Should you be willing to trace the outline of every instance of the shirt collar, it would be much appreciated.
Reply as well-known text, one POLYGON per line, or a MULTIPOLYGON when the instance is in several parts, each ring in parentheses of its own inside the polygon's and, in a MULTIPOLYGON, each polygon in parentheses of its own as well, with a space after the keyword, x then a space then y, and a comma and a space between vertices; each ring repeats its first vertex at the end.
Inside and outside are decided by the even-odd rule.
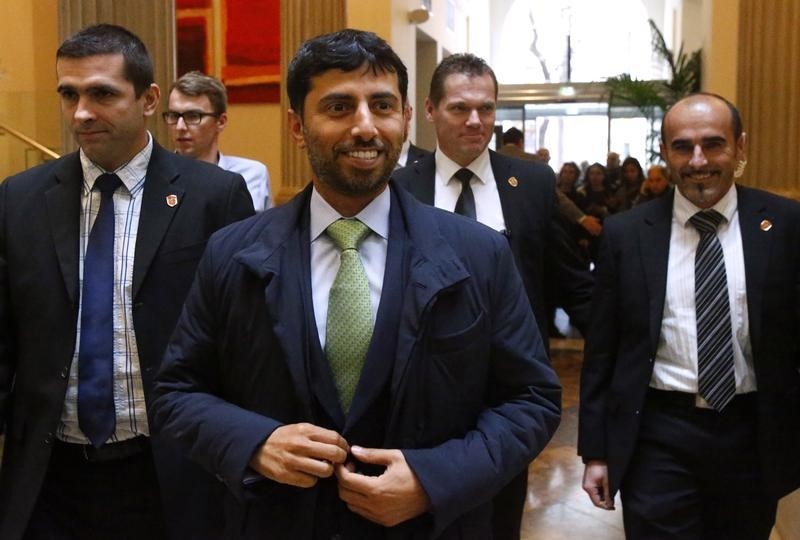
MULTIPOLYGON (((390 190, 388 186, 354 217, 369 227, 371 231, 388 240, 389 232, 389 215, 391 200, 390 190)), ((310 202, 310 235, 313 243, 327 228, 330 224, 343 217, 322 197, 314 187, 312 191, 310 202)))
MULTIPOLYGON (((691 217, 698 212, 703 210, 695 205, 684 196, 677 187, 674 191, 673 216, 682 227, 686 227, 691 217)), ((723 215, 726 221, 730 223, 737 210, 738 204, 737 192, 735 184, 733 184, 725 194, 716 204, 711 207, 723 215)))
MULTIPOLYGON (((459 171, 462 167, 445 155, 445 154, 437 144, 435 155, 435 160, 436 170, 439 174, 440 181, 442 186, 448 185, 453 179, 454 174, 459 171)), ((487 146, 467 167, 477 178, 481 182, 486 184, 491 170, 491 165, 489 151, 487 146)))
POLYGON ((128 190, 132 192, 135 187, 146 175, 147 169, 153 149, 153 139, 148 130, 147 134, 148 138, 145 147, 126 163, 114 171, 107 171, 89 159, 81 147, 79 153, 84 179, 84 184, 90 192, 97 178, 102 174, 111 172, 117 175, 128 190))

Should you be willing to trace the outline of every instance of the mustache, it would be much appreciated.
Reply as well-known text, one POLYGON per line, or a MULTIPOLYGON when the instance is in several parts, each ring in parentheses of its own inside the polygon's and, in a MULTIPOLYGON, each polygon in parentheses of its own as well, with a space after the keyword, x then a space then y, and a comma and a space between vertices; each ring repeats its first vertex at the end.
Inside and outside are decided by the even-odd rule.
POLYGON ((386 145, 381 141, 373 139, 372 141, 349 143, 344 143, 334 146, 334 151, 341 153, 347 153, 352 151, 365 150, 373 150, 382 151, 386 149, 386 145))

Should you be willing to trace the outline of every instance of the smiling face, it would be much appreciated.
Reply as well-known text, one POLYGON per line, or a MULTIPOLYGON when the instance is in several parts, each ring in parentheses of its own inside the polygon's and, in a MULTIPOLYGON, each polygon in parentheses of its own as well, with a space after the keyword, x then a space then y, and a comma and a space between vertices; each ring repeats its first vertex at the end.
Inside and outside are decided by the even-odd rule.
POLYGON ((123 165, 144 148, 147 142, 146 119, 155 112, 159 98, 159 89, 154 83, 137 98, 133 84, 124 77, 124 59, 122 54, 106 54, 78 58, 62 57, 57 59, 56 67, 62 114, 72 130, 77 142, 87 156, 106 171, 113 171, 123 165))
POLYGON ((697 207, 705 209, 714 206, 727 192, 733 183, 735 166, 739 160, 745 159, 746 134, 742 133, 737 140, 734 134, 731 111, 724 102, 712 96, 701 95, 687 98, 673 106, 664 119, 664 140, 661 146, 661 152, 667 163, 673 182, 684 196, 697 207))
POLYGON ((338 69, 332 69, 312 77, 311 89, 305 98, 302 118, 293 110, 289 111, 290 132, 300 147, 307 150, 314 174, 313 180, 316 188, 326 201, 344 215, 353 215, 383 191, 394 168, 406 136, 408 108, 402 102, 396 74, 374 70, 365 65, 355 70, 346 72, 338 69))
POLYGON ((495 86, 491 75, 472 76, 461 73, 454 73, 446 77, 443 86, 443 94, 438 104, 434 106, 429 97, 426 101, 426 115, 428 120, 433 122, 436 131, 438 145, 442 152, 464 168, 481 154, 488 145, 493 134, 496 112, 495 86))

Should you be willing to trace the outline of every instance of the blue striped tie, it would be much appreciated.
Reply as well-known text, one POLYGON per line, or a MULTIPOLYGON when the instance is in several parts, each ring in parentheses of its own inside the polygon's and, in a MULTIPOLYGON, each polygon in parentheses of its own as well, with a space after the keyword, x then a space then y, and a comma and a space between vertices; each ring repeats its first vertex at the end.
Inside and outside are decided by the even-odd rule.
POLYGON ((717 227, 725 217, 713 209, 696 213, 689 220, 701 235, 695 256, 695 290, 697 325, 698 377, 698 392, 714 409, 721 411, 735 396, 735 381, 733 355, 733 336, 725 264, 722 247, 716 233, 717 227))
POLYGON ((105 443, 114 432, 116 422, 113 393, 113 308, 114 286, 114 214, 113 193, 122 183, 115 174, 103 174, 95 182, 94 187, 101 192, 101 204, 90 233, 84 260, 81 302, 81 325, 78 363, 78 414, 79 426, 94 447, 98 447, 105 443))

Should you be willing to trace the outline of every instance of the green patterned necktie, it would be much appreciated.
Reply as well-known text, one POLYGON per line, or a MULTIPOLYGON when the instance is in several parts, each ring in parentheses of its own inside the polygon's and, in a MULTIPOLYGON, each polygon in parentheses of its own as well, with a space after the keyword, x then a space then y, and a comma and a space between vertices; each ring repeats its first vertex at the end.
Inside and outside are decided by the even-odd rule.
POLYGON ((366 225, 356 219, 340 219, 327 227, 327 233, 341 251, 340 266, 330 291, 327 318, 327 327, 325 352, 333 373, 343 411, 347 413, 353 398, 372 335, 373 325, 369 286, 365 271, 357 249, 362 240, 369 234, 370 230, 366 225))

